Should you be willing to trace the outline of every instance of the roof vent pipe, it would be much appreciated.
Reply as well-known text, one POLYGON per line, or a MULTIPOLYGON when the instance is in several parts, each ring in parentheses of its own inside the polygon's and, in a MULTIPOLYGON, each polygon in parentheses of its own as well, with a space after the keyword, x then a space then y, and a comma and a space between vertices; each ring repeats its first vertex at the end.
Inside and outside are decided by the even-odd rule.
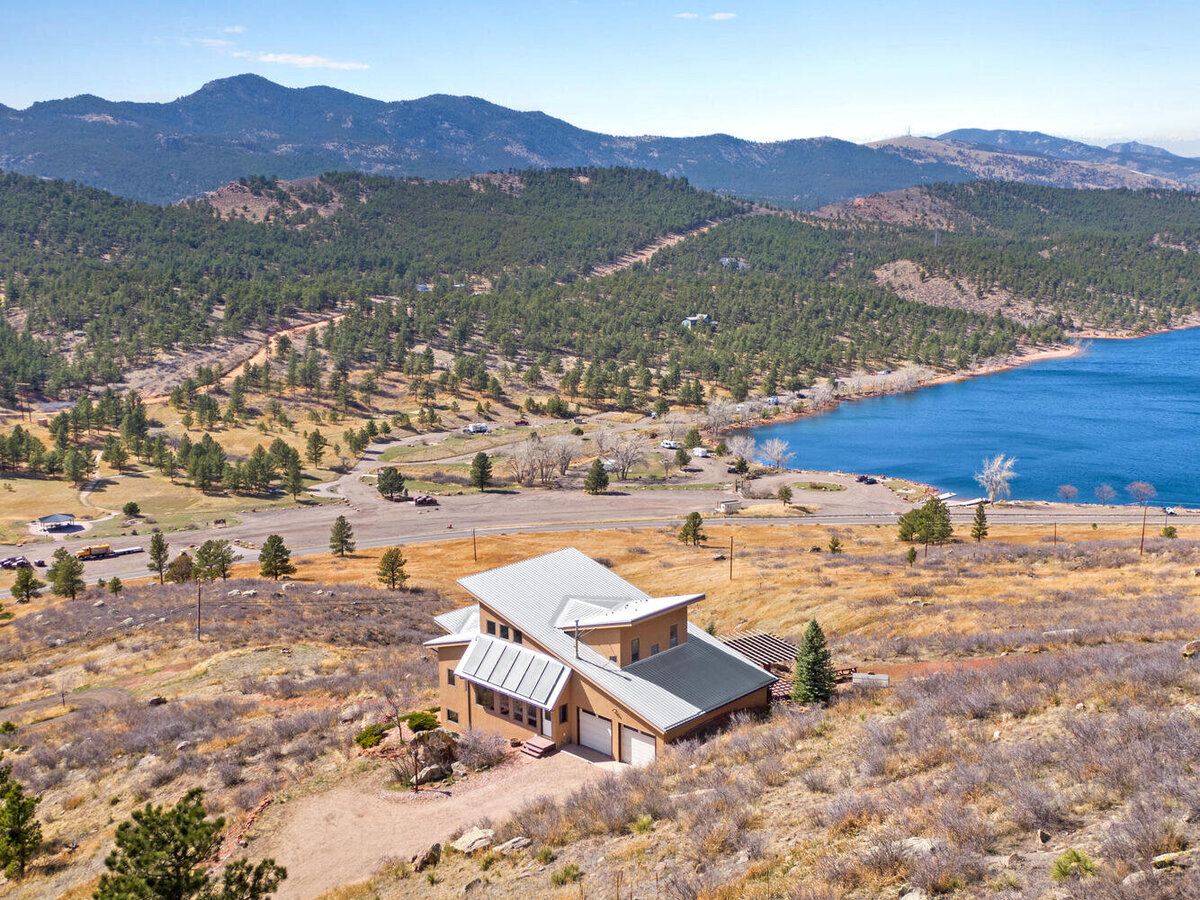
POLYGON ((575 648, 574 646, 575 654, 575 658, 579 658, 578 648, 579 650, 579 619, 575 620, 574 638, 575 648))

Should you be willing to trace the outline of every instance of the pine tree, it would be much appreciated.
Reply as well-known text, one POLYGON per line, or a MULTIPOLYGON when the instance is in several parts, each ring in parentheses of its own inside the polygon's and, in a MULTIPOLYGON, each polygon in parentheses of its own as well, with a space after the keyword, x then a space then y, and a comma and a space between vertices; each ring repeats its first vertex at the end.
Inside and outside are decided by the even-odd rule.
POLYGON ((223 900, 263 900, 274 892, 288 874, 270 858, 253 865, 245 860, 237 860, 226 866, 219 886, 209 871, 208 861, 214 857, 222 841, 225 822, 223 818, 209 819, 202 802, 203 790, 194 787, 172 808, 147 805, 118 826, 115 838, 117 847, 104 861, 110 873, 102 874, 94 900, 129 900, 133 898, 160 900, 191 900, 199 897, 223 900))
POLYGON ((42 846, 42 833, 34 812, 42 798, 35 796, 25 796, 23 786, 10 778, 8 766, 0 769, 0 795, 3 799, 0 809, 0 866, 8 878, 13 879, 22 877, 29 861, 36 856, 42 846))
POLYGON ((689 543, 696 547, 705 540, 706 536, 702 529, 703 520, 701 514, 693 511, 686 517, 685 521, 678 534, 678 540, 683 543, 689 543))
POLYGON ((596 458, 592 463, 585 478, 584 488, 587 493, 593 495, 602 493, 609 487, 609 475, 605 470, 600 459, 596 458))
POLYGON ((792 693, 792 700, 801 703, 824 703, 832 697, 836 684, 836 680, 825 636, 817 621, 813 618, 806 629, 798 655, 795 671, 795 682, 792 693))
POLYGON ((77 557, 60 547, 54 554, 54 563, 49 569, 47 573, 50 580, 52 590, 57 596, 67 597, 74 600, 79 592, 84 590, 86 586, 82 578, 84 571, 84 565, 77 557))
POLYGON ((284 543, 280 535, 272 533, 265 541, 259 555, 260 567, 260 575, 265 578, 271 578, 277 581, 280 576, 294 574, 296 570, 295 566, 290 563, 290 551, 284 543))
POLYGON ((353 540, 353 528, 344 515, 339 515, 332 526, 329 542, 329 547, 334 554, 344 557, 347 552, 353 552, 356 544, 353 540))
POLYGON ((306 444, 306 456, 309 461, 315 468, 319 468, 320 462, 328 442, 318 429, 314 429, 308 436, 306 444))
POLYGON ((12 596, 20 603, 28 602, 32 599, 40 596, 41 588, 45 587, 45 583, 36 578, 33 568, 25 566, 17 570, 16 578, 11 590, 12 596))
POLYGON ((162 532, 157 530, 152 535, 149 547, 149 562, 146 568, 159 575, 160 585, 164 583, 164 575, 169 562, 169 546, 162 532))
POLYGON ((390 500, 404 491, 405 478, 399 470, 389 465, 378 471, 377 489, 380 494, 390 500))
POLYGON ((382 556, 376 574, 381 583, 393 591, 402 587, 409 577, 404 568, 407 561, 404 557, 399 547, 393 547, 385 551, 382 556))
POLYGON ((492 472, 491 461, 485 452, 479 451, 472 460, 470 471, 470 485, 484 491, 491 484, 492 472))
POLYGON ((218 578, 227 579, 231 573, 231 568, 235 558, 235 552, 227 540, 207 540, 197 549, 195 562, 194 573, 197 581, 214 581, 218 578))
POLYGON ((976 507, 972 526, 970 534, 972 538, 979 542, 988 536, 988 528, 986 512, 983 503, 979 503, 976 507))
POLYGON ((123 588, 123 584, 119 578, 114 575, 109 581, 107 585, 107 589, 113 596, 117 596, 123 588))
POLYGON ((288 460, 284 481, 284 485, 287 491, 296 499, 304 491, 303 478, 298 458, 293 457, 288 460))

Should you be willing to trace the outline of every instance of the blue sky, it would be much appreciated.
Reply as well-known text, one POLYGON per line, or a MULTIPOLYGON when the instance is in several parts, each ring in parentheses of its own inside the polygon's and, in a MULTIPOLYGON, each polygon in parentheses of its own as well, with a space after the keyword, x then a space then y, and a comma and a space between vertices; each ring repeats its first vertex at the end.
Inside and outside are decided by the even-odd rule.
POLYGON ((932 134, 960 126, 1033 129, 1094 141, 1139 138, 1200 155, 1200 70, 1193 45, 1200 28, 1200 4, 1192 2, 1082 2, 849 0, 842 2, 707 0, 620 2, 601 0, 499 2, 370 0, 257 2, 147 0, 0 0, 0 102, 20 108, 40 100, 91 92, 111 99, 170 100, 212 79, 250 71, 290 86, 325 84, 390 101, 438 92, 475 95, 518 109, 538 109, 586 128, 615 133, 684 135, 722 132, 763 140, 828 134, 861 142, 903 133, 932 134))

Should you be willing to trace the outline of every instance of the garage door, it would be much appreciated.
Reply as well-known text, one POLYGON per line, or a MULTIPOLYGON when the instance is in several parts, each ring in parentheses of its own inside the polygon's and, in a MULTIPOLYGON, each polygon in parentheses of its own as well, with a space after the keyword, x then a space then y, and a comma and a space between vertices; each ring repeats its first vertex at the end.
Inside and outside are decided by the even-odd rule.
POLYGON ((622 724, 621 729, 621 761, 635 766, 646 765, 654 760, 656 753, 656 742, 654 736, 639 731, 622 724))
POLYGON ((597 716, 581 709, 579 713, 579 740, 581 745, 601 753, 608 757, 612 757, 612 725, 611 720, 597 716))

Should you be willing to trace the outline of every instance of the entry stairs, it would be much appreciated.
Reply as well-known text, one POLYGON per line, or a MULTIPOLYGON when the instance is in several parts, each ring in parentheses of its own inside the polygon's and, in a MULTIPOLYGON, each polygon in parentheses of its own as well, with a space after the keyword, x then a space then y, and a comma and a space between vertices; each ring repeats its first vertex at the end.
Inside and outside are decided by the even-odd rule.
POLYGON ((551 740, 542 736, 535 736, 525 741, 522 747, 521 752, 536 759, 540 759, 550 755, 557 751, 557 745, 551 740))

